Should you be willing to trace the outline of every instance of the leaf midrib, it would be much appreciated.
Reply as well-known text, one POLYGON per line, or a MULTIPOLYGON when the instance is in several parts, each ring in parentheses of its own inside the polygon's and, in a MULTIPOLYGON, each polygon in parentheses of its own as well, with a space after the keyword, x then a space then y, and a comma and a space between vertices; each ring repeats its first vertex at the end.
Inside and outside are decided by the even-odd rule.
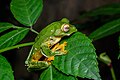
POLYGON ((28 16, 28 20, 31 27, 32 25, 32 21, 31 23, 29 12, 29 8, 27 6, 28 1, 27 3, 25 0, 23 1, 27 4, 25 4, 25 9, 28 16))
POLYGON ((26 30, 28 30, 26 29, 28 28, 24 29, 20 31, 14 35, 4 41, 0 46, 0 47, 6 43, 8 41, 17 35, 26 30))

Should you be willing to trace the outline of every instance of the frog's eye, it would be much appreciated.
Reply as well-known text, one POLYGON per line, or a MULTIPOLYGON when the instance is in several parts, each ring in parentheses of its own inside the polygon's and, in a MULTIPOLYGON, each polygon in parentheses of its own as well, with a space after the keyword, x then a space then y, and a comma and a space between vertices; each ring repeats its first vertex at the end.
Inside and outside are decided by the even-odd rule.
POLYGON ((62 31, 67 32, 69 31, 69 27, 71 27, 67 24, 63 24, 61 28, 62 31))

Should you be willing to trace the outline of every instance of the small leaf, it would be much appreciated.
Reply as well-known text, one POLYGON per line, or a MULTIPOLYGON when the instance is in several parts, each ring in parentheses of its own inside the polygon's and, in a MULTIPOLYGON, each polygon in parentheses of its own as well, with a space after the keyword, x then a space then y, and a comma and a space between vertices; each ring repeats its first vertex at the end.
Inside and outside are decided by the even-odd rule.
POLYGON ((6 59, 5 57, 4 59, 4 57, 0 55, 0 80, 14 80, 13 72, 11 66, 6 59))
POLYGON ((120 31, 120 19, 116 19, 118 20, 115 20, 105 24, 90 34, 89 37, 90 38, 94 40, 96 40, 110 35, 120 31))
POLYGON ((43 4, 42 0, 12 0, 12 1, 10 5, 11 10, 14 16, 18 21, 26 26, 31 26, 36 22, 42 11, 43 5, 43 4))
POLYGON ((17 43, 23 39, 28 32, 30 30, 27 28, 19 28, 19 29, 11 31, 12 32, 7 33, 4 35, 0 37, 0 49, 1 49, 15 45, 17 43))
POLYGON ((39 79, 40 80, 76 80, 78 79, 72 76, 66 75, 62 73, 56 69, 52 66, 49 66, 41 75, 39 79))
POLYGON ((65 55, 60 56, 56 56, 54 62, 53 60, 53 65, 59 70, 68 75, 79 76, 77 77, 85 78, 89 78, 97 80, 100 80, 98 65, 96 58, 97 58, 95 51, 95 49, 91 42, 91 40, 83 34, 79 32, 78 32, 74 34, 69 38, 67 39, 62 41, 62 42, 65 41, 67 42, 67 45, 65 49, 69 52, 65 55))
POLYGON ((91 16, 90 17, 101 15, 112 15, 119 14, 120 12, 120 4, 118 3, 114 3, 116 4, 107 5, 100 7, 96 9, 83 14, 83 15, 80 16, 80 19, 87 17, 91 16))
POLYGON ((0 25, 0 33, 11 28, 13 28, 14 25, 10 24, 11 23, 1 22, 0 25))

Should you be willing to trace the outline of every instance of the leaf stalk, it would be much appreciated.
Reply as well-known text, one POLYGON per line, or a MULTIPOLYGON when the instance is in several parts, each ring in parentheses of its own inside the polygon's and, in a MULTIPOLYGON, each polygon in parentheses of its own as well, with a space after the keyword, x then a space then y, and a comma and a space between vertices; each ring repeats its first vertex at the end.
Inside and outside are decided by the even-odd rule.
POLYGON ((35 44, 33 43, 35 42, 31 42, 27 43, 19 44, 17 45, 5 48, 0 50, 0 53, 10 50, 17 48, 28 46, 35 44))

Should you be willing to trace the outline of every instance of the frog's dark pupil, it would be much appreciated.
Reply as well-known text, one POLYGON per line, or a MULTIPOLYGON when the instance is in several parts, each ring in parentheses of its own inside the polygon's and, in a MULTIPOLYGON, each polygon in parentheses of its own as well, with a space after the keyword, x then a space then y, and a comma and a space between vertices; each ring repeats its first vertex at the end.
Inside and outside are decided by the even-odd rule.
POLYGON ((52 37, 51 40, 53 40, 52 37))
POLYGON ((69 27, 67 25, 65 28, 64 26, 64 30, 66 33, 69 29, 69 27))
POLYGON ((69 29, 69 27, 65 27, 65 29, 69 29))

